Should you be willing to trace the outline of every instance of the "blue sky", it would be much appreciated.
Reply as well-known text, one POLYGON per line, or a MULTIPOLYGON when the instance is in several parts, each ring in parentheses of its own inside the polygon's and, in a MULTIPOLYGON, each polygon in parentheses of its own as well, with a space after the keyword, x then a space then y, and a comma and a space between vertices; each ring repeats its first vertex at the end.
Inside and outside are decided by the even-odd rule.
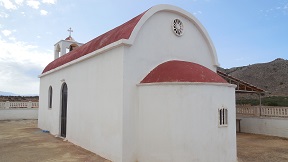
POLYGON ((191 13, 201 22, 208 32, 215 46, 221 67, 227 68, 271 61, 277 58, 281 58, 288 59, 288 0, 241 0, 237 1, 225 0, 155 0, 151 1, 143 0, 125 0, 119 1, 113 0, 83 0, 79 1, 73 0, 0 0, 0 71, 0 91, 11 92, 22 95, 39 93, 39 80, 38 76, 46 65, 53 60, 53 52, 54 44, 60 40, 65 39, 68 35, 67 29, 71 26, 74 31, 71 36, 78 42, 85 43, 103 33, 118 26, 134 17, 153 6, 159 4, 169 4, 177 6, 186 10, 191 13))

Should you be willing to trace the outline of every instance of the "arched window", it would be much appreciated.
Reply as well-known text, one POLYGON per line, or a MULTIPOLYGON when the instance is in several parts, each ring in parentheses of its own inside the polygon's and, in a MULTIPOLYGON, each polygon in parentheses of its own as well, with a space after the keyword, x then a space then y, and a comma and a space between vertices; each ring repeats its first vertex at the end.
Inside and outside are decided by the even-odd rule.
POLYGON ((56 47, 55 45, 54 54, 54 59, 56 59, 60 57, 61 49, 59 44, 58 43, 56 47))
POLYGON ((52 98, 53 90, 51 86, 49 87, 48 96, 48 108, 52 108, 52 98))
POLYGON ((69 47, 69 52, 79 47, 77 44, 71 44, 69 47))

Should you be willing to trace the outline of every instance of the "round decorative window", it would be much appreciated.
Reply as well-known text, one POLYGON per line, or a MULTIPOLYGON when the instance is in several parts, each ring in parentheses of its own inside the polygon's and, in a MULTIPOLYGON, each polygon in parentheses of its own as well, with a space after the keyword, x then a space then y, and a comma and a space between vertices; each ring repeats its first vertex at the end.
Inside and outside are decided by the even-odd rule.
POLYGON ((180 36, 182 36, 183 32, 183 25, 182 21, 178 19, 174 19, 172 23, 172 29, 175 35, 180 36))

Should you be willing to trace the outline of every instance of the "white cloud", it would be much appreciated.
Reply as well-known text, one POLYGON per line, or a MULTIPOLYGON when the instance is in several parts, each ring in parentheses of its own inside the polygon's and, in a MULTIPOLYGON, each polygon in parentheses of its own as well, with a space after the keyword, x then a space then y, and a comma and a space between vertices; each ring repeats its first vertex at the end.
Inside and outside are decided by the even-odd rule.
POLYGON ((8 39, 15 42, 16 40, 16 38, 14 37, 9 37, 8 39))
POLYGON ((8 14, 4 12, 0 12, 0 17, 3 18, 8 18, 10 16, 8 14))
POLYGON ((197 11, 192 14, 194 15, 202 14, 202 11, 197 11))
POLYGON ((40 14, 45 16, 46 15, 49 13, 45 10, 40 10, 40 14))
POLYGON ((27 5, 35 9, 38 9, 40 4, 40 2, 35 0, 28 0, 27 3, 27 5))
POLYGON ((0 90, 2 91, 13 92, 21 95, 28 94, 39 94, 39 80, 38 76, 49 62, 53 60, 53 51, 45 51, 41 50, 36 46, 32 45, 22 42, 15 42, 11 43, 4 41, 0 39, 0 50, 1 48, 0 62, 1 66, 0 71, 1 80, 0 78, 0 90))
POLYGON ((5 30, 7 29, 1 31, 4 36, 8 36, 11 35, 12 31, 10 30, 5 30))
POLYGON ((287 15, 288 9, 288 3, 284 4, 280 5, 282 6, 273 7, 268 9, 262 10, 260 10, 260 13, 264 14, 266 16, 274 16, 274 17, 278 15, 283 15, 281 14, 287 15))
POLYGON ((15 3, 18 5, 22 5, 24 0, 15 0, 15 3))
POLYGON ((58 1, 56 0, 42 0, 42 3, 53 4, 54 4, 58 1))
POLYGON ((0 2, 1 6, 5 6, 3 7, 9 10, 12 9, 10 10, 15 10, 18 8, 9 0, 0 0, 0 2))

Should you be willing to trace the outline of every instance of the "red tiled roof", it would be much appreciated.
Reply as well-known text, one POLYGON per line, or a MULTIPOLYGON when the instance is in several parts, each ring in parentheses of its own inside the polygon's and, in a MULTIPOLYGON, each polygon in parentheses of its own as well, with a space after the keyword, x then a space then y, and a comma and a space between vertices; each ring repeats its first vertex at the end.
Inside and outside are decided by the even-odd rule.
POLYGON ((217 74, 226 80, 228 83, 237 85, 236 90, 236 92, 243 93, 248 93, 253 92, 258 93, 256 92, 260 93, 264 93, 266 91, 262 89, 249 83, 239 79, 230 75, 225 73, 218 70, 217 69, 217 74))
POLYGON ((122 39, 129 39, 130 36, 134 28, 145 13, 146 11, 145 12, 139 15, 127 22, 103 34, 85 44, 74 50, 62 56, 48 64, 43 71, 42 74, 58 67, 72 61, 92 52, 102 48, 110 44, 122 39))
POLYGON ((224 79, 211 70, 201 65, 195 63, 183 61, 173 60, 161 64, 159 65, 150 72, 141 82, 141 83, 145 83, 166 82, 205 82, 224 83, 228 83, 224 79))

